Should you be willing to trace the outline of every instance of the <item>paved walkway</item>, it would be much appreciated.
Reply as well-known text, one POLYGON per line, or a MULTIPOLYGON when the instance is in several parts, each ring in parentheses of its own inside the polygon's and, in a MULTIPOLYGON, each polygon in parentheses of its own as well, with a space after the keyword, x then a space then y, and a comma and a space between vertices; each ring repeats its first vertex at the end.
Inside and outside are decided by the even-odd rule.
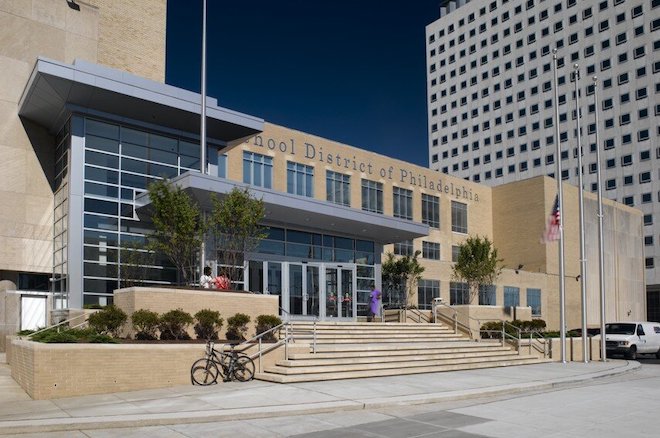
POLYGON ((0 390, 0 435, 54 431, 67 431, 209 422, 340 411, 361 410, 392 406, 422 404, 540 390, 580 383, 603 377, 629 372, 639 368, 639 363, 620 360, 605 362, 558 364, 554 363, 465 371, 283 385, 258 381, 243 383, 226 383, 209 387, 180 386, 172 388, 80 397, 44 401, 18 400, 0 390))

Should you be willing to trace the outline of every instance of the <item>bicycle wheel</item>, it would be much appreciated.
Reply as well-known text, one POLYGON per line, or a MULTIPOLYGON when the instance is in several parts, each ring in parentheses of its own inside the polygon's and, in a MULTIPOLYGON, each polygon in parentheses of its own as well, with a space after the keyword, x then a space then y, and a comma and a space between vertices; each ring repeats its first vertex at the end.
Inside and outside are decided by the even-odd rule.
POLYGON ((218 367, 212 360, 204 358, 205 359, 200 359, 193 363, 191 370, 191 380, 193 385, 207 386, 216 383, 219 373, 218 367))
POLYGON ((235 360, 233 367, 232 373, 235 380, 242 382, 251 381, 254 377, 255 366, 252 359, 245 355, 239 355, 235 360))

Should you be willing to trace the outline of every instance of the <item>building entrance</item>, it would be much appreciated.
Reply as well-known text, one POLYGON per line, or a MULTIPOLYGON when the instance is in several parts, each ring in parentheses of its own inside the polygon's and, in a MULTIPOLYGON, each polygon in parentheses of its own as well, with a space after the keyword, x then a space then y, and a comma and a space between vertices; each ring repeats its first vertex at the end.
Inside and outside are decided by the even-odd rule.
POLYGON ((250 290, 254 292, 260 292, 280 296, 280 312, 285 319, 309 320, 353 320, 357 312, 356 293, 356 265, 349 263, 336 264, 330 263, 311 263, 260 261, 252 261, 249 265, 250 290))

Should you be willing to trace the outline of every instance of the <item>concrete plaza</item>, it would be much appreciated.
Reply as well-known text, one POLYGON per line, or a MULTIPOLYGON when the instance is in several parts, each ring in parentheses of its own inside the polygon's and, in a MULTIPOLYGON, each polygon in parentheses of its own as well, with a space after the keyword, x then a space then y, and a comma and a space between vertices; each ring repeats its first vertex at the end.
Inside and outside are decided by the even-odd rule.
MULTIPOLYGON (((102 436, 229 436, 232 429, 240 431, 240 436, 287 436, 324 430, 328 433, 358 424, 370 424, 385 433, 381 435, 366 431, 364 436, 435 436, 428 424, 436 423, 437 431, 447 431, 446 423, 475 428, 472 433, 478 436, 505 436, 482 434, 478 427, 496 420, 505 420, 503 430, 507 430, 506 436, 525 436, 511 433, 512 420, 529 417, 514 407, 501 412, 485 410, 430 414, 438 404, 455 403, 488 397, 514 397, 532 392, 544 392, 597 382, 615 376, 639 373, 640 363, 620 360, 603 362, 559 364, 555 363, 454 372, 281 385, 266 382, 228 383, 207 387, 182 386, 173 388, 40 401, 30 400, 13 387, 4 364, 0 376, 0 435, 24 434, 49 437, 102 436), (388 417, 392 412, 417 418, 409 421, 426 424, 417 434, 410 435, 417 429, 408 427, 400 434, 387 432, 391 428, 401 427, 391 422, 377 426, 380 421, 399 420, 388 417), (335 419, 335 423, 319 420, 326 427, 306 425, 301 419, 326 418, 335 419), (265 426, 270 423, 282 425, 282 421, 289 426, 278 431, 265 426), (190 429, 189 433, 175 431, 181 427, 190 429)), ((543 427, 562 422, 561 415, 551 422, 552 411, 547 409, 548 418, 538 417, 538 424, 543 427)), ((597 398, 587 402, 590 396, 588 391, 584 403, 598 415, 597 398)), ((343 435, 321 435, 326 436, 362 436, 355 430, 343 435)), ((563 411, 566 406, 559 404, 553 407, 563 411)), ((471 435, 441 435, 446 436, 475 436, 471 435)))

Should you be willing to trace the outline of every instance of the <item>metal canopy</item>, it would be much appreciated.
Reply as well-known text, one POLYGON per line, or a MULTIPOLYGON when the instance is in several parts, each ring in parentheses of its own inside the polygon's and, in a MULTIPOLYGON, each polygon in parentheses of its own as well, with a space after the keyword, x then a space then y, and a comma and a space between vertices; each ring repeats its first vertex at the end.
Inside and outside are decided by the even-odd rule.
MULTIPOLYGON (((334 204, 324 201, 275 191, 258 187, 254 187, 220 178, 193 172, 188 172, 171 181, 193 196, 203 210, 211 210, 211 194, 215 194, 220 198, 235 187, 248 188, 253 195, 263 200, 266 208, 265 222, 273 226, 277 225, 301 229, 374 241, 380 244, 388 244, 425 236, 429 234, 429 227, 423 224, 334 204)), ((141 205, 136 211, 141 220, 147 220, 151 214, 150 209, 150 201, 146 193, 136 199, 136 204, 141 205)))
MULTIPOLYGON (((195 134, 199 132, 201 106, 199 94, 140 77, 118 70, 79 60, 70 65, 39 57, 19 102, 19 115, 42 126, 52 133, 60 129, 69 114, 77 108, 107 113, 130 120, 159 125, 172 129, 195 134)), ((262 119, 217 106, 216 99, 207 98, 207 129, 209 137, 233 146, 262 131, 264 123, 262 119)))

